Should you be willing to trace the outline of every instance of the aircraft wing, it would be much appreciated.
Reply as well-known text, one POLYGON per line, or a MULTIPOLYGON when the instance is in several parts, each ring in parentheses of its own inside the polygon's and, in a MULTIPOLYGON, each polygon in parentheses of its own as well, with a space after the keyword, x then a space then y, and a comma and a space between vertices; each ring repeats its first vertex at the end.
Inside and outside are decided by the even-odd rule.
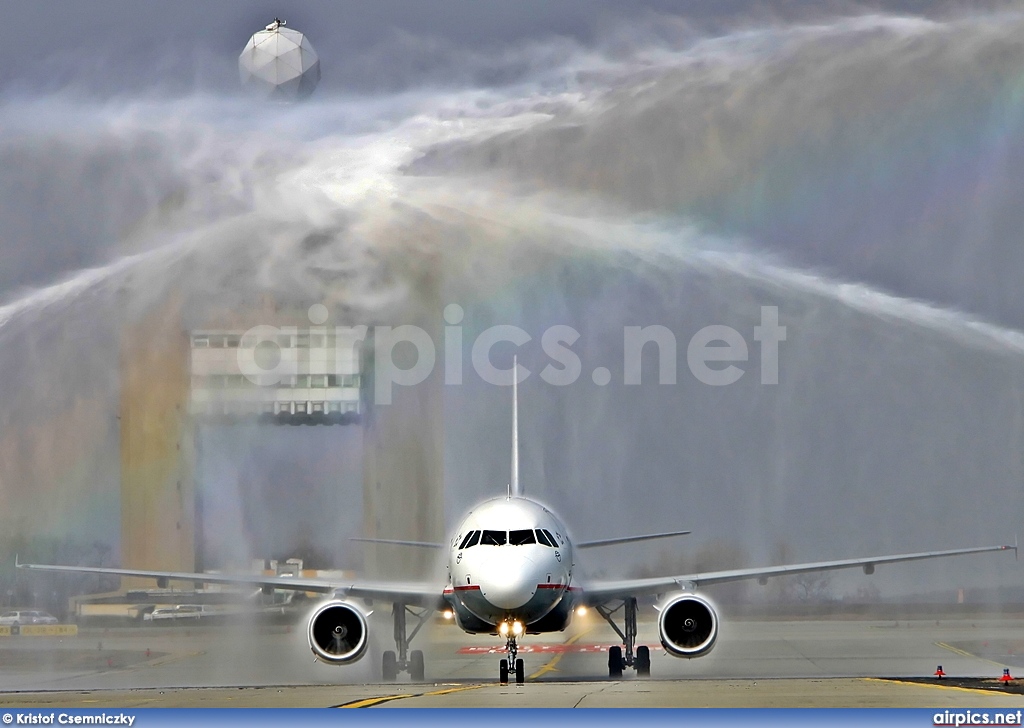
POLYGON ((364 537, 353 537, 348 540, 357 542, 404 546, 437 549, 445 548, 445 544, 433 542, 414 541, 408 540, 388 539, 364 537))
POLYGON ((658 594, 676 590, 691 590, 697 587, 742 580, 761 579, 812 572, 861 567, 870 574, 877 565, 997 551, 1017 551, 1017 545, 993 546, 902 554, 764 567, 747 568, 662 577, 616 580, 603 580, 583 584, 584 601, 592 605, 602 604, 608 600, 658 594))
POLYGON ((34 571, 44 571, 64 573, 87 573, 127 577, 150 578, 162 584, 172 581, 252 586, 276 589, 318 593, 337 596, 390 601, 400 601, 408 604, 437 607, 443 603, 443 585, 413 582, 389 582, 366 580, 334 580, 281 576, 274 577, 252 574, 219 574, 72 566, 30 564, 16 563, 17 568, 34 571))
POLYGON ((621 537, 581 542, 577 542, 572 545, 577 548, 589 548, 629 543, 686 535, 692 534, 690 530, 679 531, 649 534, 635 536, 621 537))

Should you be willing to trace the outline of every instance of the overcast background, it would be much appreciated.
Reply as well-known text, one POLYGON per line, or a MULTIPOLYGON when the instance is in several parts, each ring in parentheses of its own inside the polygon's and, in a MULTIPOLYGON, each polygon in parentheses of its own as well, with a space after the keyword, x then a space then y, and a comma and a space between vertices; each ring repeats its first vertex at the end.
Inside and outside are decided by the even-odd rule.
POLYGON ((663 24, 668 15, 700 34, 739 27, 828 17, 834 14, 877 11, 942 14, 986 7, 1012 7, 1016 3, 897 0, 858 3, 839 0, 642 0, 626 3, 609 0, 582 0, 505 2, 464 0, 352 2, 318 2, 226 0, 218 3, 98 0, 86 4, 70 0, 27 3, 5 0, 0 3, 6 27, 0 50, 0 88, 32 94, 69 88, 111 95, 204 90, 235 91, 237 78, 234 61, 250 35, 278 16, 309 35, 324 62, 321 91, 376 93, 427 83, 450 85, 469 81, 496 83, 518 79, 527 69, 521 64, 502 63, 505 54, 555 38, 586 45, 645 32, 679 34, 679 23, 663 24))
MULTIPOLYGON (((174 291, 194 322, 210 311, 247 305, 262 291, 299 308, 325 300, 339 323, 417 304, 417 270, 441 260, 447 299, 466 307, 468 333, 499 322, 520 325, 536 338, 520 355, 532 371, 544 368, 536 339, 553 323, 580 329, 584 377, 562 390, 531 379, 523 387, 524 484, 563 512, 581 538, 687 526, 697 534, 652 556, 633 548, 589 566, 600 572, 694 567, 694 553, 719 552, 723 566, 1008 542, 1024 520, 1023 287, 1024 91, 1024 21, 1019 3, 612 3, 45 3, 2 3, 7 28, 0 49, 0 273, 0 508, 6 533, 69 535, 117 546, 117 350, 121 326, 174 291), (253 102, 238 89, 237 56, 249 36, 277 16, 308 35, 321 57, 323 81, 310 103, 289 107, 253 102), (721 389, 700 385, 685 368, 685 346, 694 332, 709 324, 730 324, 748 338, 752 359, 741 383, 721 389), (649 359, 643 387, 622 386, 622 326, 655 324, 670 327, 679 341, 678 386, 660 387, 649 359), (761 386, 752 332, 764 305, 776 305, 788 330, 777 386, 761 386), (614 385, 600 389, 588 377, 596 365, 611 369, 614 385)), ((279 436, 258 429, 207 433, 199 473, 231 559, 309 546, 343 566, 359 564, 345 537, 358 534, 361 492, 354 430, 304 428, 279 436)), ((470 502, 503 489, 508 469, 508 392, 471 378, 445 395, 448 519, 470 502)), ((944 563, 875 575, 887 593, 1018 583, 1012 560, 944 563)), ((839 596, 863 585, 853 576, 834 588, 839 596)))

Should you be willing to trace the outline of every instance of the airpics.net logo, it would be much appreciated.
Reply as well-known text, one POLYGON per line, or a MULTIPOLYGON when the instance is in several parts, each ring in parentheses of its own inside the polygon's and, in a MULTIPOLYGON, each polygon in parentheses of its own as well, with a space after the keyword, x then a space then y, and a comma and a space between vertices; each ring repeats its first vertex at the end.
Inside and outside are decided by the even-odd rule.
MULTIPOLYGON (((255 326, 241 335, 236 358, 240 373, 254 385, 275 387, 302 373, 298 356, 286 356, 284 341, 331 342, 337 375, 350 372, 365 346, 371 355, 374 404, 391 405, 394 387, 411 387, 426 381, 438 366, 438 351, 443 351, 443 380, 446 385, 462 385, 465 380, 465 358, 468 350, 470 368, 481 381, 498 386, 512 386, 513 369, 495 366, 491 353, 499 346, 525 347, 536 342, 535 337, 519 326, 504 324, 485 328, 469 340, 463 327, 464 309, 456 303, 444 308, 440 347, 427 330, 417 325, 326 327, 329 311, 321 304, 314 304, 307 313, 313 326, 300 332, 299 327, 255 326)), ((724 325, 703 326, 685 344, 685 363, 694 380, 705 385, 718 387, 732 385, 742 379, 755 347, 762 385, 778 384, 780 345, 787 339, 787 327, 780 324, 777 306, 761 306, 760 321, 748 333, 755 346, 737 329, 724 325)), ((631 385, 643 384, 643 356, 656 356, 658 384, 676 385, 680 344, 673 330, 661 325, 623 326, 622 341, 622 384, 631 385)), ((582 334, 570 325, 552 325, 537 337, 547 361, 536 373, 547 385, 570 386, 584 377, 584 365, 576 349, 582 334)), ((589 370, 590 380, 599 387, 612 383, 612 370, 602 365, 589 370)), ((536 372, 519 363, 513 376, 521 384, 536 372)))
POLYGON ((966 726, 1021 726, 1023 712, 1019 710, 1013 711, 958 711, 944 710, 933 715, 933 726, 949 726, 955 728, 966 726))

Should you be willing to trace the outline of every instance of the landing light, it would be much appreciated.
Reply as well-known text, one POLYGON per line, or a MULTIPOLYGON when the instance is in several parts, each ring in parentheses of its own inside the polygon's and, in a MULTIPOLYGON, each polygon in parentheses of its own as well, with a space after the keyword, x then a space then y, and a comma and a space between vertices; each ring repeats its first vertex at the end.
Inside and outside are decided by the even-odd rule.
POLYGON ((502 636, 507 636, 509 630, 509 626, 507 622, 502 622, 499 627, 499 631, 502 636))
POLYGON ((577 616, 581 616, 581 617, 586 615, 588 610, 585 606, 581 606, 576 609, 576 612, 577 616))
POLYGON ((443 618, 447 620, 451 620, 453 618, 454 614, 452 610, 444 610, 442 613, 443 618))
POLYGON ((512 630, 514 635, 518 636, 522 634, 523 630, 523 626, 521 622, 515 621, 512 625, 512 630))

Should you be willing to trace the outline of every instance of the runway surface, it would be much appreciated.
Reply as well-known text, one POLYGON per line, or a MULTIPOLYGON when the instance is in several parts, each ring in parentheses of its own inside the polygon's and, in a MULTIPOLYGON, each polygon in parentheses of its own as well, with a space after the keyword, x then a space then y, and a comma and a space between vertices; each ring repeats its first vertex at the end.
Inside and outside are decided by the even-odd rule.
MULTIPOLYGON (((426 683, 379 683, 379 654, 391 646, 378 639, 363 662, 338 668, 313 662, 302 629, 233 626, 163 629, 85 630, 76 638, 8 638, 0 642, 0 705, 64 707, 219 706, 334 707, 513 706, 524 707, 885 706, 1024 706, 1024 696, 932 685, 913 685, 876 678, 929 676, 940 663, 948 676, 998 677, 1005 666, 1016 672, 1024 646, 1024 622, 1012 618, 975 618, 883 621, 844 620, 790 621, 726 620, 716 648, 708 657, 688 661, 670 657, 658 646, 654 624, 645 621, 640 624, 641 642, 652 646, 652 678, 639 679, 627 672, 622 680, 608 680, 605 649, 616 640, 605 623, 583 618, 564 634, 526 639, 522 652, 529 676, 526 685, 498 686, 496 679, 500 651, 496 637, 463 635, 455 626, 434 622, 415 644, 426 652, 426 683)), ((390 634, 388 615, 376 615, 375 635, 390 634)))

